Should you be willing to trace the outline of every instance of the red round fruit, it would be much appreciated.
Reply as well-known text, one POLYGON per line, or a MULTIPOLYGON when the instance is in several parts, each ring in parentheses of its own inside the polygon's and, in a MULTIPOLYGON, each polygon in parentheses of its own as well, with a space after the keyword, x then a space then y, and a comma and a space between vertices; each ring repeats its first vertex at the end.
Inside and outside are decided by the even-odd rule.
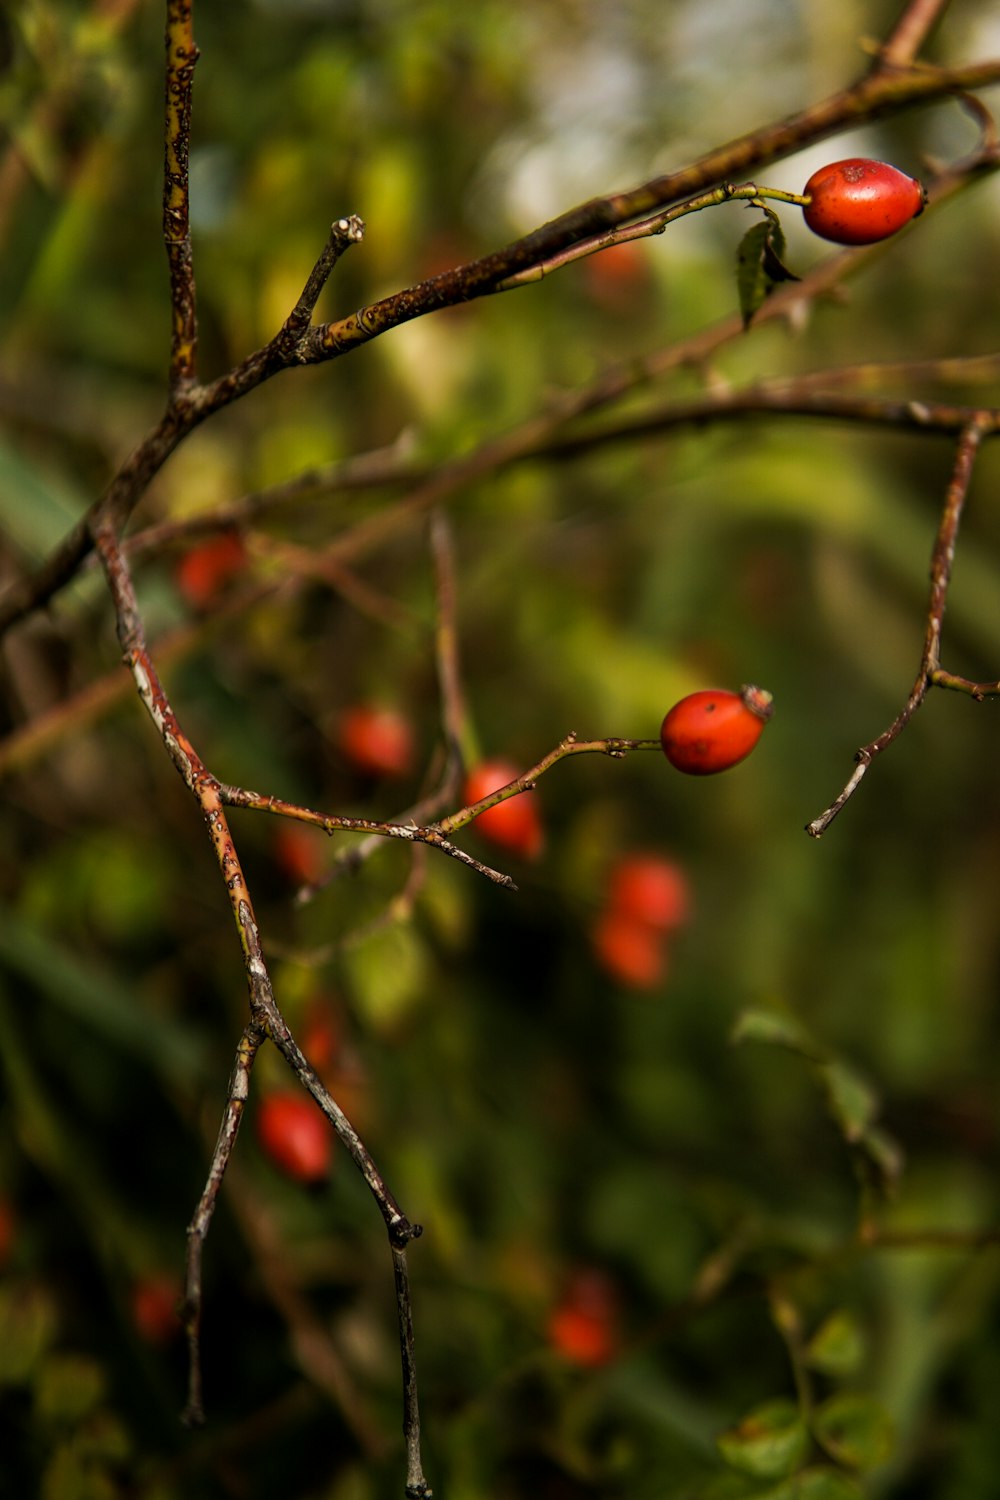
POLYGON ((378 777, 398 777, 406 775, 411 769, 414 754, 413 733, 408 719, 397 710, 383 706, 360 704, 346 710, 340 721, 337 738, 339 750, 355 769, 366 775, 378 777))
POLYGON ((273 849, 275 862, 282 873, 289 881, 298 886, 317 884, 326 871, 321 840, 323 835, 317 830, 283 819, 275 832, 273 849))
POLYGON ((565 1359, 581 1367, 598 1368, 611 1362, 619 1352, 621 1343, 617 1292, 610 1279, 599 1270, 585 1269, 575 1273, 558 1304, 551 1311, 547 1321, 546 1334, 549 1345, 565 1359))
POLYGON ((654 988, 665 978, 667 958, 663 932, 645 921, 610 908, 600 914, 590 935, 595 958, 606 974, 620 984, 632 989, 645 990, 654 988))
MULTIPOLYGON (((475 827, 483 836, 499 846, 528 859, 537 858, 545 840, 536 804, 531 795, 522 792, 482 812, 475 821, 475 827)), ((517 778, 519 771, 513 764, 501 759, 484 761, 470 772, 465 783, 464 798, 467 806, 475 803, 517 778)))
POLYGON ((682 925, 688 918, 690 907, 690 894, 687 880, 681 868, 674 862, 654 853, 637 852, 622 856, 611 870, 608 885, 607 907, 619 914, 647 924, 659 931, 667 931, 682 925))
POLYGON ((16 1220, 14 1211, 10 1201, 0 1197, 0 1272, 6 1267, 12 1251, 16 1235, 16 1220))
POLYGON ((666 715, 661 726, 661 741, 664 753, 674 767, 687 774, 706 775, 725 771, 740 762, 752 751, 772 713, 771 693, 751 685, 743 687, 740 693, 723 690, 705 690, 691 694, 678 702, 666 715))
POLYGON ((805 222, 816 233, 827 240, 844 245, 863 245, 877 242, 894 234, 923 210, 926 194, 920 183, 889 164, 864 158, 850 158, 824 166, 811 176, 803 193, 811 200, 804 209, 805 222))
POLYGON ((248 557, 243 541, 236 533, 228 532, 194 547, 180 559, 175 572, 177 588, 189 606, 200 611, 209 608, 226 586, 246 569, 248 557))
POLYGON ((334 1139, 332 1127, 311 1098, 300 1092, 274 1092, 264 1098, 257 1113, 256 1122, 258 1139, 263 1150, 273 1163, 289 1176, 300 1182, 314 1183, 326 1180, 331 1168, 334 1139))
POLYGON ((181 1321, 178 1309, 181 1298, 180 1288, 174 1277, 162 1274, 154 1274, 140 1279, 133 1284, 129 1293, 130 1308, 133 1325, 142 1339, 150 1345, 161 1346, 170 1342, 181 1331, 181 1321))

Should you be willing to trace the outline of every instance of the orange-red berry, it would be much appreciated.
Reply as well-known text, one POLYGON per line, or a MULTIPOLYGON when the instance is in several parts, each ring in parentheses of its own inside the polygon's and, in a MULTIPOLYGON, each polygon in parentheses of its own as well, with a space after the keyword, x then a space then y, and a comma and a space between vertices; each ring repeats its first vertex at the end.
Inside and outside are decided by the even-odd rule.
POLYGON ((181 558, 176 567, 175 580, 178 589, 187 604, 198 611, 208 609, 227 585, 246 569, 248 558, 244 543, 236 533, 228 532, 195 546, 181 558))
POLYGON ((803 192, 811 200, 803 211, 806 224, 823 238, 842 245, 863 245, 877 242, 894 234, 923 210, 926 194, 920 183, 889 164, 865 158, 851 158, 825 165, 811 176, 803 192))
POLYGON ((599 914, 591 933, 591 941, 596 960, 605 973, 618 983, 630 989, 643 990, 655 988, 666 976, 667 955, 663 932, 640 918, 609 908, 599 914))
POLYGON ((409 720, 398 710, 384 706, 360 704, 347 709, 341 717, 337 733, 338 748, 354 769, 368 776, 381 777, 402 777, 410 771, 414 757, 413 733, 409 720))
POLYGON ((550 1313, 546 1328, 548 1344, 565 1359, 577 1365, 588 1368, 598 1368, 611 1362, 619 1352, 621 1343, 617 1292, 609 1277, 599 1270, 583 1269, 575 1273, 560 1300, 550 1313))
MULTIPOLYGON (((526 859, 536 858, 540 854, 544 841, 543 829, 533 794, 521 793, 494 805, 479 815, 474 826, 481 835, 497 845, 526 859)), ((519 773, 517 767, 503 759, 494 759, 481 763, 470 772, 465 782, 464 797, 467 807, 516 779, 519 773)))
POLYGON ((313 1100, 301 1092, 273 1092, 263 1099, 256 1115, 257 1136, 262 1149, 271 1161, 288 1176, 303 1183, 315 1183, 325 1181, 331 1169, 334 1139, 332 1127, 313 1100))
POLYGON ((130 1309, 133 1325, 142 1339, 150 1345, 161 1346, 170 1342, 181 1331, 181 1322, 179 1314, 180 1288, 175 1278, 164 1274, 153 1274, 139 1279, 132 1285, 129 1295, 130 1309))
POLYGON ((687 878, 678 864, 655 853, 634 852, 620 857, 611 870, 608 882, 607 904, 610 909, 644 923, 660 931, 667 931, 682 925, 687 920, 690 909, 690 894, 687 878))
POLYGON ((661 726, 661 743, 666 757, 675 768, 688 774, 705 775, 725 771, 740 762, 752 751, 772 713, 771 694, 754 686, 745 686, 740 693, 713 689, 696 692, 679 701, 666 715, 661 726))

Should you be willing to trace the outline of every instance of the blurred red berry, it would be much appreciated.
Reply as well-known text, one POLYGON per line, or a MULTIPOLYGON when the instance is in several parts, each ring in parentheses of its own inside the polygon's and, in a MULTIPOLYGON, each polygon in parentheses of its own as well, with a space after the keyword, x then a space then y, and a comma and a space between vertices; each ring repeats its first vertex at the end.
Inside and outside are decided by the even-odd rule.
POLYGON ((178 1309, 181 1297, 180 1288, 175 1278, 167 1275, 151 1275, 139 1279, 132 1286, 130 1292, 130 1311, 134 1327, 144 1341, 155 1346, 165 1345, 178 1335, 182 1326, 178 1309))
POLYGON ((274 861, 281 873, 295 886, 310 885, 319 881, 325 872, 326 867, 323 857, 324 834, 319 830, 307 828, 283 818, 274 834, 273 849, 274 861))
POLYGON ((568 1361, 586 1368, 598 1368, 611 1362, 620 1351, 619 1311, 617 1294, 609 1277, 597 1270, 581 1270, 574 1275, 557 1305, 552 1310, 547 1321, 546 1334, 549 1345, 568 1361))
POLYGON ((664 980, 667 969, 667 951, 663 933, 645 921, 609 908, 599 914, 591 934, 592 946, 597 962, 607 975, 624 986, 635 989, 653 989, 664 980))
MULTIPOLYGON (((473 826, 481 835, 495 844, 527 859, 534 859, 540 854, 545 839, 533 793, 521 793, 495 805, 479 815, 473 826)), ((492 759, 481 763, 470 772, 465 783, 464 796, 466 805, 471 805, 516 779, 519 773, 517 767, 503 759, 492 759)))
POLYGON ((684 924, 690 913, 690 894, 687 878, 678 864, 657 854, 636 852, 622 856, 611 869, 608 885, 607 905, 612 910, 663 931, 668 931, 684 924))
POLYGON ((402 777, 411 770, 414 757, 414 741, 410 722, 400 711, 389 707, 367 704, 359 704, 347 709, 341 717, 337 732, 338 749, 355 770, 372 777, 402 777))
POLYGON ((647 246, 637 241, 623 241, 586 257, 581 264, 587 289, 592 300, 610 311, 620 311, 642 304, 649 290, 651 279, 651 270, 647 246))
POLYGON ((276 1092, 268 1095, 262 1100, 256 1116, 257 1135, 262 1149, 271 1162, 289 1177, 304 1183, 317 1183, 327 1180, 332 1166, 334 1138, 333 1128, 312 1099, 303 1092, 276 1092))
POLYGON ((300 1046, 308 1061, 320 1076, 325 1075, 336 1061, 340 1048, 340 1034, 338 1024, 328 1003, 320 998, 309 1004, 301 1030, 300 1046))
POLYGON ((14 1242, 16 1229, 16 1220, 12 1204, 6 1199, 0 1197, 0 1272, 4 1269, 9 1261, 14 1242))
POLYGON ((247 562, 247 553, 243 542, 237 534, 228 532, 194 547, 181 558, 175 570, 175 581, 178 589, 187 604, 193 609, 204 610, 212 604, 226 585, 245 570, 247 562))

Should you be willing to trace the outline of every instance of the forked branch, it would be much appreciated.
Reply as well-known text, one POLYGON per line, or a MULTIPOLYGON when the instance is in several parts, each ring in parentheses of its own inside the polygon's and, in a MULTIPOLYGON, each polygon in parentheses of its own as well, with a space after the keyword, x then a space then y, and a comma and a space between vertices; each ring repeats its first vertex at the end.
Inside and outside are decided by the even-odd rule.
POLYGON ((972 477, 975 460, 985 434, 996 430, 996 413, 985 411, 973 416, 961 433, 957 443, 954 467, 947 491, 931 559, 931 585, 924 641, 919 668, 908 699, 892 723, 877 738, 857 750, 855 769, 841 793, 823 813, 807 825, 806 831, 814 838, 821 837, 855 792, 873 761, 897 739, 922 704, 930 688, 936 686, 964 691, 978 700, 1000 693, 1000 683, 975 683, 940 669, 940 656, 943 622, 959 526, 972 477))

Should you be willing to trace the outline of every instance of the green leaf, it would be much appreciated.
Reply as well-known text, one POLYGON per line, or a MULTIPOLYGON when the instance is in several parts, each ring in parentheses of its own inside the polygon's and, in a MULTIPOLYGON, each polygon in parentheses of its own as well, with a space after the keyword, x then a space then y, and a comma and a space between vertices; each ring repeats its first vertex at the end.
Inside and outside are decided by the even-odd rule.
POLYGON ((387 1035, 408 1018, 425 994, 427 978, 427 959, 425 947, 411 928, 398 926, 379 930, 345 952, 345 966, 358 1008, 375 1031, 387 1035))
POLYGON ((895 1444, 891 1419, 881 1404, 871 1397, 846 1393, 834 1396, 820 1406, 814 1414, 814 1431, 817 1440, 836 1462, 858 1469, 869 1469, 885 1462, 891 1455, 895 1444))
POLYGON ((0 1289, 0 1385, 24 1383, 55 1337, 57 1320, 55 1308, 48 1294, 38 1287, 11 1284, 0 1289))
POLYGON ((742 317, 745 329, 777 283, 799 279, 784 265, 785 239, 778 216, 770 208, 763 208, 766 216, 763 222, 756 224, 744 235, 737 252, 737 286, 742 317))
POLYGON ((731 1033, 731 1042, 736 1043, 751 1041, 784 1048, 814 1060, 819 1059, 822 1055, 821 1049, 808 1032, 795 1017, 776 1009, 755 1008, 751 1007, 738 1016, 731 1033))
POLYGON ((764 253, 769 234, 769 226, 766 221, 754 225, 743 237, 737 250, 737 287, 744 328, 748 327, 753 316, 759 309, 773 288, 773 283, 764 266, 764 253))
POLYGON ((846 1141, 856 1145, 862 1140, 876 1116, 878 1103, 875 1093, 853 1068, 841 1061, 832 1061, 821 1065, 818 1070, 825 1089, 830 1110, 846 1141))
POLYGON ((734 1469, 757 1478, 780 1478, 792 1473, 801 1462, 807 1450, 809 1439, 808 1432, 795 1403, 785 1398, 777 1398, 754 1409, 735 1427, 722 1434, 717 1441, 721 1457, 734 1469))
POLYGON ((878 1183, 883 1193, 890 1194, 895 1191, 902 1173, 905 1161, 903 1150, 895 1139, 880 1127, 873 1127, 865 1132, 861 1145, 877 1176, 878 1183))
POLYGON ((865 1340, 861 1326, 855 1315, 847 1309, 838 1309, 828 1316, 809 1340, 805 1353, 806 1362, 813 1369, 828 1376, 841 1378, 855 1373, 863 1364, 865 1357, 865 1340))
POLYGON ((97 1362, 82 1355, 60 1354, 48 1358, 40 1369, 35 1390, 36 1409, 40 1417, 49 1424, 75 1428, 104 1398, 106 1387, 105 1371, 97 1362))
POLYGON ((756 1494, 753 1500, 861 1500, 862 1493, 853 1479, 834 1469, 823 1467, 815 1467, 800 1472, 777 1486, 756 1494))

